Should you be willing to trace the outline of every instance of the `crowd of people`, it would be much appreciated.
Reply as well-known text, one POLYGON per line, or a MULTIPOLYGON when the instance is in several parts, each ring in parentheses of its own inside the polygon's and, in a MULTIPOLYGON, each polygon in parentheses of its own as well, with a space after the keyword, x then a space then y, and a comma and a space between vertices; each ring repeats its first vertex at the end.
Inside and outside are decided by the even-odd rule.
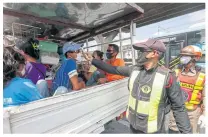
POLYGON ((53 96, 80 90, 84 88, 122 79, 126 77, 130 77, 128 86, 130 91, 129 102, 127 110, 127 117, 130 123, 130 128, 133 133, 197 133, 197 126, 199 122, 204 124, 205 108, 205 91, 204 87, 205 83, 205 76, 204 69, 196 65, 196 61, 200 59, 202 55, 201 49, 195 46, 187 46, 181 50, 180 57, 180 64, 178 69, 173 72, 167 68, 158 65, 159 60, 163 57, 166 50, 165 46, 161 41, 150 39, 145 42, 136 44, 132 47, 138 51, 138 55, 137 64, 132 66, 125 66, 124 60, 117 57, 119 52, 119 47, 114 44, 109 44, 105 54, 98 50, 94 51, 92 54, 85 54, 80 51, 82 44, 68 42, 63 45, 63 54, 65 59, 55 73, 55 77, 53 78, 51 88, 46 79, 47 65, 40 62, 38 50, 30 46, 21 50, 11 47, 4 47, 3 58, 3 82, 4 80, 3 103, 4 107, 16 106, 28 103, 37 100, 53 96), (78 59, 82 54, 86 60, 80 64, 76 63, 78 59))
MULTIPOLYGON (((79 44, 71 42, 68 42, 63 45, 63 55, 65 56, 65 60, 62 63, 59 68, 55 73, 51 85, 46 79, 46 74, 48 65, 41 63, 39 55, 39 51, 32 46, 28 46, 20 50, 13 47, 4 47, 4 63, 3 61, 4 69, 3 71, 4 75, 4 107, 20 105, 34 101, 40 99, 62 94, 80 90, 84 88, 94 86, 98 84, 102 84, 116 80, 124 78, 123 76, 109 74, 100 69, 96 68, 94 65, 90 65, 88 61, 84 61, 80 64, 77 63, 78 58, 81 54, 80 49, 83 44, 79 44)), ((109 44, 106 54, 107 59, 104 59, 104 53, 98 50, 94 51, 92 55, 95 59, 103 61, 108 63, 114 66, 125 66, 124 60, 116 58, 119 52, 119 47, 114 44, 109 44)), ((37 44, 39 42, 35 41, 37 44)))

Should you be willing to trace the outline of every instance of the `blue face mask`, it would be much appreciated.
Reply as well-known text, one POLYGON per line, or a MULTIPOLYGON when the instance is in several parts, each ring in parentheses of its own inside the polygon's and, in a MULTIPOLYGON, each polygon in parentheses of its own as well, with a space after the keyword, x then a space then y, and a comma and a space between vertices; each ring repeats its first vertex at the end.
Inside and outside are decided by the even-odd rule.
POLYGON ((112 54, 114 53, 111 53, 107 52, 106 55, 107 59, 110 59, 114 56, 112 54))
POLYGON ((180 63, 184 65, 188 64, 191 60, 192 58, 189 56, 182 56, 180 59, 180 63))

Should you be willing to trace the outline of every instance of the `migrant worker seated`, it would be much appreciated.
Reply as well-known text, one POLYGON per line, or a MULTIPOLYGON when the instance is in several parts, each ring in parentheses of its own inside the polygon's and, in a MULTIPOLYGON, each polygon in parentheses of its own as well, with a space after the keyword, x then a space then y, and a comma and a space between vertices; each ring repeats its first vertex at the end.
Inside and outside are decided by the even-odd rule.
POLYGON ((33 44, 38 45, 39 43, 39 41, 37 40, 32 40, 31 38, 31 40, 27 42, 24 46, 20 47, 21 51, 17 50, 24 58, 26 60, 25 63, 25 69, 26 73, 25 73, 24 77, 31 80, 34 84, 36 84, 38 88, 41 92, 41 94, 43 97, 47 97, 51 96, 49 94, 48 84, 45 80, 46 76, 46 66, 41 63, 40 64, 39 57, 39 49, 33 46, 35 45, 33 44))
MULTIPOLYGON (((104 60, 103 55, 104 53, 98 50, 97 50, 93 52, 92 57, 95 59, 102 61, 104 60)), ((102 70, 98 68, 97 67, 97 72, 98 70, 101 75, 105 75, 107 73, 102 70)))
POLYGON ((41 99, 43 98, 40 93, 38 89, 34 83, 30 80, 22 77, 25 75, 24 62, 24 57, 13 49, 14 48, 8 47, 6 48, 4 48, 3 59, 3 89, 3 106, 5 107, 16 106, 24 104, 41 99), (15 59, 20 58, 17 60, 15 59), (21 59, 21 63, 20 61, 21 59))
MULTIPOLYGON (((107 74, 102 70, 97 68, 93 65, 90 65, 89 67, 88 65, 87 73, 88 75, 86 76, 88 81, 86 82, 86 86, 93 86, 99 84, 102 84, 100 83, 99 83, 99 79, 104 78, 105 78, 105 74, 107 74)), ((94 51, 92 55, 93 57, 94 58, 98 60, 103 61, 103 55, 104 53, 98 50, 94 51)), ((89 64, 89 62, 87 63, 89 64)))
POLYGON ((104 74, 100 73, 94 65, 89 65, 89 63, 87 63, 86 65, 85 63, 84 70, 84 75, 87 80, 86 85, 86 86, 90 87, 88 86, 93 86, 99 84, 98 81, 100 78, 104 78, 105 76, 104 74))
POLYGON ((71 42, 67 42, 66 44, 65 42, 63 49, 63 53, 67 59, 65 60, 58 70, 55 77, 53 81, 53 84, 52 89, 55 94, 54 95, 62 94, 65 93, 69 92, 73 90, 79 90, 83 88, 85 88, 85 84, 83 81, 79 81, 78 77, 76 61, 79 53, 81 55, 79 52, 79 50, 82 45, 83 44, 78 44, 71 42))

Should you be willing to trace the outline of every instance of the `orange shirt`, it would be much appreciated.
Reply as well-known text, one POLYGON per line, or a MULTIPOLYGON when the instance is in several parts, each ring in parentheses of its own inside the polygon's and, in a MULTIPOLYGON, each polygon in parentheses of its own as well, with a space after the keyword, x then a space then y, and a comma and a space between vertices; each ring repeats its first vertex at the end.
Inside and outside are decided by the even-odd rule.
MULTIPOLYGON (((106 78, 108 82, 121 79, 126 78, 124 76, 112 74, 106 73, 106 78)), ((114 66, 125 66, 125 63, 123 59, 121 59, 117 58, 117 60, 116 58, 114 62, 106 61, 106 63, 111 65, 114 66)))

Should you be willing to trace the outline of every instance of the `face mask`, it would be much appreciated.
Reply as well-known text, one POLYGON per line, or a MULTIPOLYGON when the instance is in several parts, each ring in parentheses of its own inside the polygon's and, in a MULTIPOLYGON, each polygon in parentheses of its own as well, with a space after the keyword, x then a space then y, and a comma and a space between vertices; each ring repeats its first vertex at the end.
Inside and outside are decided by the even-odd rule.
POLYGON ((183 66, 184 65, 188 64, 191 60, 192 58, 189 56, 183 56, 180 58, 180 62, 183 66))
POLYGON ((110 59, 114 56, 112 54, 114 53, 111 53, 107 52, 106 55, 107 58, 110 59))
POLYGON ((26 72, 25 69, 25 67, 21 70, 23 71, 18 71, 23 78, 26 72))
POLYGON ((81 53, 78 53, 77 56, 76 61, 81 62, 82 61, 82 57, 81 53))
POLYGON ((148 57, 147 59, 146 56, 148 53, 149 52, 144 52, 139 54, 141 55, 139 56, 137 61, 137 65, 141 66, 145 64, 145 63, 149 61, 148 57))

